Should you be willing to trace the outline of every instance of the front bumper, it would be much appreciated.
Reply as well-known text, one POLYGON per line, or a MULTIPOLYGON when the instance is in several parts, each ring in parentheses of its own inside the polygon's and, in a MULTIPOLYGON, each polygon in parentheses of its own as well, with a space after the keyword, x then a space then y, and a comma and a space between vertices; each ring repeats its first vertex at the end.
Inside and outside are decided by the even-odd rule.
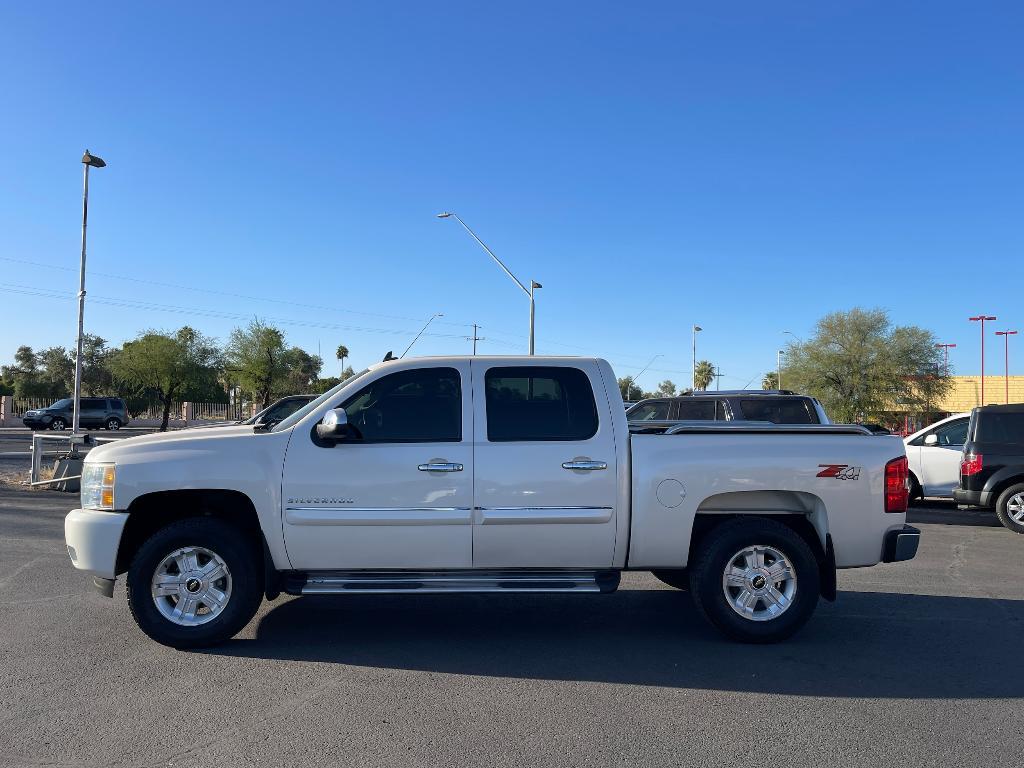
POLYGON ((882 562, 890 563, 909 560, 914 558, 918 549, 921 534, 920 530, 912 526, 906 525, 901 529, 893 530, 887 533, 884 540, 882 562))
POLYGON ((47 427, 53 419, 49 417, 38 417, 24 417, 22 420, 24 425, 30 428, 47 427))
POLYGON ((117 555, 122 534, 129 513, 74 509, 65 517, 65 539, 69 555, 75 567, 102 579, 114 579, 116 575, 117 555))
POLYGON ((991 492, 965 489, 957 487, 953 491, 953 499, 958 504, 982 507, 990 507, 994 506, 991 492))

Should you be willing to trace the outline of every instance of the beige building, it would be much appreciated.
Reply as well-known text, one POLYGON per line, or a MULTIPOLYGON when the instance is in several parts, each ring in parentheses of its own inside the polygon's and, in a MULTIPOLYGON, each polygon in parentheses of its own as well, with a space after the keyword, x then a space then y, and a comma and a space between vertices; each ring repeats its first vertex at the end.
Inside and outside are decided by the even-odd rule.
MULTIPOLYGON (((938 404, 938 410, 948 413, 966 412, 981 404, 981 381, 979 376, 952 376, 953 383, 948 393, 938 404)), ((1007 382, 1006 377, 999 375, 985 375, 985 404, 1003 404, 1007 402, 1006 393, 1007 382)), ((1024 403, 1024 376, 1009 376, 1009 403, 1024 403)))

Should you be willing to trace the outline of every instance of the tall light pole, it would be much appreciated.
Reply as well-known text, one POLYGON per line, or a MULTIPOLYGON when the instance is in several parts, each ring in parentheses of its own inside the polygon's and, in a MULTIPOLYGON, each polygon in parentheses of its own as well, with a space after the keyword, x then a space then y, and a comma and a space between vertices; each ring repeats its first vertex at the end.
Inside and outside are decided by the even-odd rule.
POLYGON ((945 375, 949 375, 948 357, 950 348, 956 348, 957 345, 954 343, 937 343, 934 345, 938 348, 944 348, 944 365, 945 375))
POLYGON ((1015 335, 1019 332, 1016 330, 1005 330, 1003 331, 996 331, 995 335, 1004 337, 1004 363, 1005 367, 1004 371, 1005 389, 1005 403, 1009 405, 1009 392, 1008 381, 1009 377, 1008 368, 1008 340, 1011 335, 1015 335))
POLYGON ((979 314, 978 316, 968 317, 969 321, 980 321, 981 333, 981 371, 980 394, 980 405, 985 405, 984 393, 985 373, 985 367, 984 363, 985 357, 985 342, 984 325, 986 321, 994 321, 998 317, 979 314))
POLYGON ((785 354, 785 350, 777 350, 777 387, 780 391, 782 389, 781 374, 781 357, 785 354))
POLYGON ((78 434, 80 421, 80 408, 84 323, 84 307, 86 292, 85 288, 87 227, 89 180, 89 167, 100 168, 105 167, 105 163, 101 158, 91 155, 87 149, 81 160, 84 170, 83 191, 82 228, 80 268, 80 283, 78 295, 78 315, 77 348, 75 367, 72 430, 73 435, 78 434))
POLYGON ((543 287, 541 284, 531 279, 529 289, 523 284, 461 218, 455 212, 443 212, 436 215, 439 219, 455 218, 473 238, 491 257, 501 268, 524 292, 528 296, 530 305, 529 314, 529 355, 535 355, 535 307, 534 290, 543 287))
POLYGON ((803 339, 792 332, 787 330, 781 332, 785 335, 790 335, 800 343, 804 343, 803 339))
POLYGON ((439 317, 443 317, 444 313, 436 313, 432 315, 403 352, 399 357, 400 360, 405 355, 422 335, 433 320, 439 317))
POLYGON ((692 391, 696 391, 696 334, 704 329, 698 325, 694 324, 692 327, 692 363, 693 367, 692 378, 692 391))

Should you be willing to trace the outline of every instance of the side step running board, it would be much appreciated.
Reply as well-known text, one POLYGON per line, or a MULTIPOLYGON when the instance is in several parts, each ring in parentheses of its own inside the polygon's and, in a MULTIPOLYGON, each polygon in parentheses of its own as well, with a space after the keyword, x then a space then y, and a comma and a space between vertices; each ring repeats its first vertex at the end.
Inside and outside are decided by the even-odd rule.
POLYGON ((291 572, 284 575, 284 591, 291 595, 380 593, 385 594, 410 593, 430 594, 447 593, 612 592, 618 587, 620 576, 619 571, 443 571, 423 572, 401 571, 318 571, 314 572, 291 572))

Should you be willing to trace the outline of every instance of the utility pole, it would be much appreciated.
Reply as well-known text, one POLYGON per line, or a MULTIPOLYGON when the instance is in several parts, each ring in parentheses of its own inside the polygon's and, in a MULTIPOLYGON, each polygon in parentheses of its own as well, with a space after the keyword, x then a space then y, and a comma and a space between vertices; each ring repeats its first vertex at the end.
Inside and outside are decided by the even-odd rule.
POLYGON ((721 367, 715 366, 713 370, 714 371, 714 375, 716 382, 716 391, 720 391, 720 380, 723 375, 720 370, 721 367))
POLYGON ((695 324, 692 327, 692 363, 693 367, 692 376, 692 384, 691 391, 697 391, 696 382, 696 334, 704 329, 695 324))
POLYGON ((477 353, 477 342, 480 341, 487 340, 483 337, 478 337, 478 324, 474 323, 472 327, 473 327, 473 335, 470 337, 464 337, 472 342, 472 354, 475 356, 477 353))

